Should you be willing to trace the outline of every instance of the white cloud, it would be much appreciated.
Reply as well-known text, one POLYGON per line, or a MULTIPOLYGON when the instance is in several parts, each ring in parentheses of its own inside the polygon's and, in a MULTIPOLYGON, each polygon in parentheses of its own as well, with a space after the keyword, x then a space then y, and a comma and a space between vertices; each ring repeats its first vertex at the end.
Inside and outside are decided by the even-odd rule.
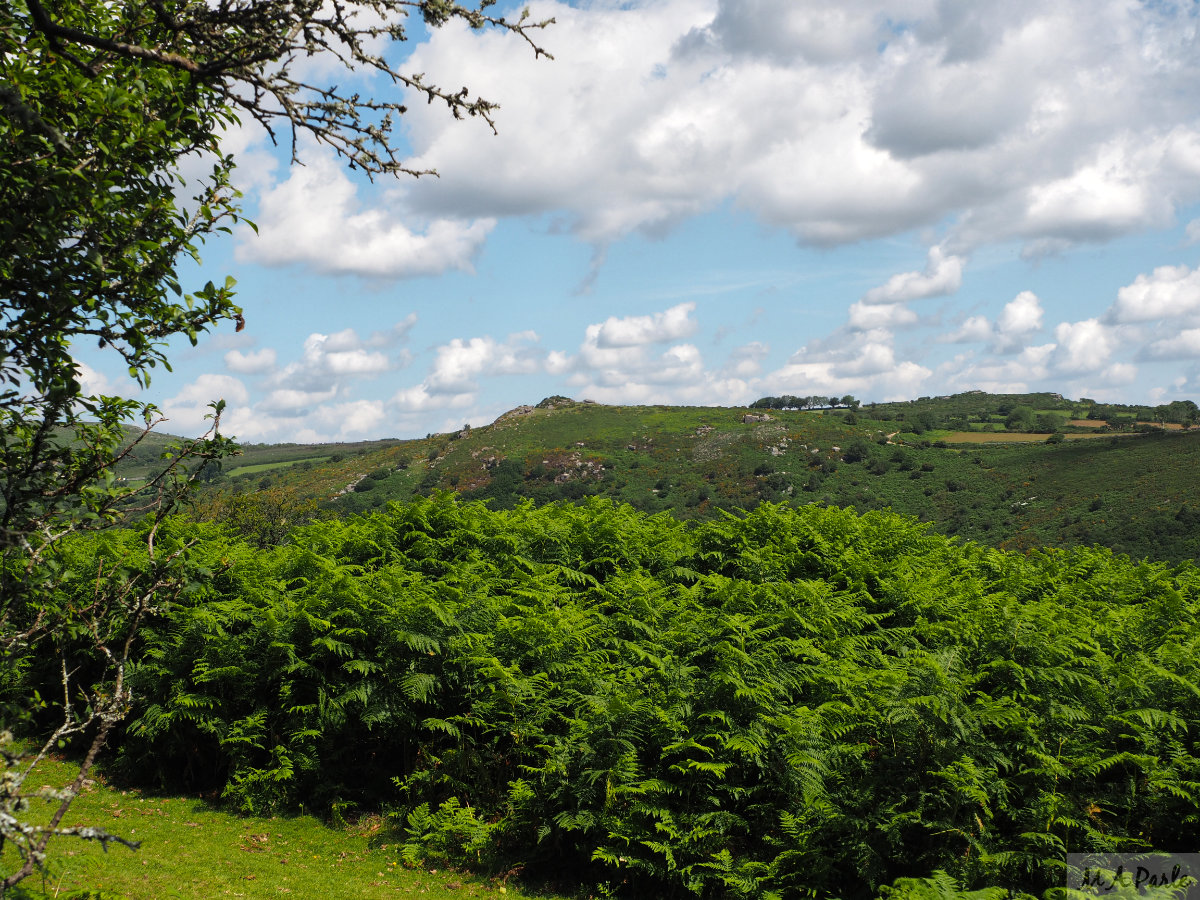
POLYGON ((363 341, 353 328, 331 334, 313 333, 306 338, 301 357, 275 372, 268 381, 268 386, 284 392, 277 395, 282 403, 291 391, 306 392, 315 397, 333 397, 346 388, 351 381, 362 378, 373 378, 402 368, 410 362, 411 356, 405 349, 389 355, 374 347, 382 346, 378 340, 363 341))
POLYGON ((996 324, 997 331, 1005 338, 1023 337, 1039 331, 1042 327, 1044 313, 1038 297, 1032 291, 1023 291, 1013 300, 1006 304, 996 324))
POLYGON ((238 350, 230 350, 224 356, 225 365, 230 371, 240 374, 262 374, 270 371, 276 366, 276 351, 271 348, 262 348, 261 350, 244 353, 238 350))
POLYGON ((553 374, 575 373, 573 380, 576 386, 594 383, 612 389, 624 384, 670 381, 686 358, 699 353, 690 345, 678 345, 655 357, 648 348, 655 343, 664 343, 695 333, 697 326, 691 316, 696 304, 687 302, 655 314, 620 318, 611 317, 604 322, 587 326, 583 342, 575 356, 556 351, 547 358, 546 369, 553 374))
POLYGON ((756 385, 766 393, 852 395, 883 400, 915 397, 921 393, 920 387, 934 372, 916 361, 897 358, 892 333, 883 327, 868 331, 841 330, 820 341, 812 341, 794 353, 785 365, 767 374, 756 385))
POLYGON ((748 402, 751 387, 747 378, 758 369, 769 348, 758 341, 739 348, 731 354, 727 365, 719 372, 706 369, 702 352, 692 343, 676 343, 659 351, 653 347, 696 332, 697 327, 691 316, 696 304, 685 303, 651 315, 614 318, 587 326, 583 341, 575 355, 555 350, 546 356, 543 367, 548 374, 564 377, 574 395, 608 403, 675 403, 734 404, 748 402))
POLYGON ((956 330, 939 337, 939 341, 954 343, 975 343, 989 341, 994 335, 993 326, 985 316, 980 315, 970 317, 956 330))
POLYGON ((475 399, 472 393, 453 394, 431 394, 424 383, 396 392, 388 402, 393 407, 402 412, 414 413, 423 412, 451 407, 463 407, 468 405, 475 399))
POLYGON ((659 358, 655 368, 646 373, 645 382, 652 384, 672 384, 677 385, 694 384, 704 376, 703 361, 698 348, 690 344, 680 344, 667 349, 659 358))
POLYGON ((1172 212, 1170 199, 1154 190, 1153 172, 1158 169, 1157 160, 1146 160, 1140 148, 1129 147, 1126 135, 1099 149, 1096 159, 1059 178, 1030 186, 1022 230, 1035 234, 1048 234, 1072 240, 1102 240, 1148 226, 1169 224, 1172 212))
POLYGON ((81 361, 75 360, 74 365, 80 385, 82 396, 114 395, 120 392, 122 396, 127 396, 130 391, 123 385, 120 389, 104 374, 81 361))
POLYGON ((543 352, 536 345, 538 337, 535 332, 528 331, 512 335, 502 344, 487 336, 464 339, 456 338, 437 348, 435 361, 430 374, 423 385, 429 395, 464 395, 476 393, 480 388, 475 379, 484 374, 493 375, 530 374, 542 369, 543 352))
MULTIPOLYGON (((786 66, 800 59, 821 63, 832 63, 869 57, 886 37, 888 23, 883 10, 878 4, 848 1, 835 5, 799 0, 720 0, 715 17, 705 35, 693 35, 692 40, 708 38, 735 57, 759 59, 786 66)), ((896 4, 896 13, 904 16, 904 7, 912 8, 918 4, 896 4)))
POLYGON ((750 378, 757 375, 761 372, 762 362, 768 355, 770 351, 769 345, 763 342, 755 341, 741 346, 730 353, 724 372, 730 376, 741 378, 750 378))
POLYGON ((1107 363, 1116 345, 1116 339, 1112 329, 1094 318, 1073 323, 1061 322, 1054 331, 1057 344, 1052 362, 1056 370, 1065 373, 1084 373, 1096 371, 1107 363))
POLYGON ((1051 376, 1050 361, 1056 349, 1054 342, 1042 345, 1026 347, 1016 358, 1002 358, 990 357, 978 360, 968 354, 958 356, 940 366, 937 372, 939 384, 944 385, 946 390, 959 391, 978 389, 996 393, 1024 393, 1051 376))
POLYGON ((301 402, 292 408, 285 405, 273 406, 266 402, 235 409, 226 418, 224 430, 245 441, 285 441, 316 442, 340 440, 360 440, 370 436, 379 437, 388 420, 386 408, 382 401, 360 399, 341 402, 322 402, 315 397, 312 404, 301 402))
POLYGON ((1162 266, 1153 270, 1153 275, 1139 274, 1133 283, 1118 290, 1118 297, 1106 316, 1109 321, 1120 323, 1132 323, 1200 314, 1200 269, 1193 270, 1182 266, 1162 266))
POLYGON ((387 418, 384 402, 379 401, 357 400, 343 403, 321 406, 307 421, 318 430, 317 434, 332 434, 339 438, 348 438, 377 433, 387 418))
POLYGON ((171 433, 189 437, 197 436, 207 430, 208 424, 204 418, 212 411, 208 408, 211 401, 226 400, 227 412, 223 418, 223 432, 236 434, 231 424, 249 401, 250 394, 243 382, 229 375, 203 374, 184 386, 178 393, 160 404, 167 421, 164 429, 171 433))
POLYGON ((1144 360, 1180 360, 1200 358, 1200 328, 1192 328, 1183 330, 1172 336, 1154 341, 1144 347, 1138 354, 1138 358, 1144 360))
POLYGON ((508 375, 528 375, 542 371, 546 365, 547 355, 538 345, 539 337, 533 330, 510 334, 503 343, 489 336, 452 339, 436 348, 434 361, 427 376, 421 383, 397 390, 386 403, 389 408, 401 414, 425 413, 448 408, 462 409, 475 403, 482 388, 481 378, 508 375))
POLYGON ((859 300, 849 307, 849 328, 866 331, 879 328, 894 328, 915 324, 919 318, 916 313, 900 303, 882 303, 874 304, 859 300))
POLYGON ((1013 300, 1006 304, 996 322, 991 324, 985 316, 974 316, 967 319, 957 330, 940 336, 937 341, 944 343, 988 343, 991 353, 1004 354, 1018 352, 1027 345, 1030 337, 1041 330, 1044 312, 1038 297, 1031 291, 1022 291, 1013 300))
POLYGON ((408 338, 409 333, 416 324, 418 320, 416 313, 410 313, 407 317, 388 329, 373 332, 370 337, 364 342, 364 346, 372 348, 383 348, 406 342, 408 338))
POLYGON ((223 430, 245 440, 342 440, 367 438, 385 424, 385 402, 353 396, 358 384, 404 368, 412 360, 409 351, 395 346, 404 342, 417 319, 411 314, 392 327, 372 334, 365 341, 351 327, 331 334, 313 333, 305 339, 300 357, 280 367, 276 350, 269 348, 254 352, 230 351, 224 356, 227 367, 241 374, 262 376, 257 383, 259 390, 252 394, 240 380, 224 375, 205 375, 170 402, 169 413, 194 424, 207 396, 227 388, 229 407, 223 420, 223 430))
POLYGON ((1107 368, 1102 375, 1102 383, 1108 386, 1116 386, 1132 384, 1136 379, 1138 370, 1134 364, 1123 363, 1114 363, 1107 368))
POLYGON ((245 227, 239 228, 236 259, 269 265, 304 264, 319 272, 329 274, 353 274, 370 277, 393 278, 440 274, 451 269, 472 270, 472 262, 496 222, 491 218, 464 219, 447 217, 427 218, 421 226, 414 225, 421 217, 400 218, 390 209, 364 208, 356 187, 327 150, 316 150, 307 154, 305 166, 293 166, 286 180, 262 191, 256 216, 257 234, 245 227))
POLYGON ((829 362, 792 362, 771 373, 762 380, 762 386, 770 393, 811 394, 871 396, 882 401, 908 399, 921 394, 921 385, 933 374, 930 369, 911 361, 902 361, 884 371, 872 372, 857 372, 848 367, 829 362))
POLYGON ((302 416, 314 410, 322 404, 335 399, 337 395, 336 387, 323 390, 302 390, 282 388, 271 391, 262 401, 255 405, 256 411, 293 417, 302 416))
POLYGON ((673 307, 663 312, 645 316, 633 316, 622 318, 611 317, 596 328, 595 345, 603 349, 640 346, 645 344, 675 340, 688 337, 695 333, 698 326, 690 317, 695 309, 695 303, 687 302, 673 307))
POLYGON ((965 259, 952 255, 946 255, 941 247, 935 246, 930 248, 926 267, 922 272, 908 272, 894 275, 883 286, 871 289, 863 297, 863 302, 869 304, 897 303, 954 293, 961 287, 965 259))
POLYGON ((408 117, 417 165, 435 165, 445 178, 411 186, 413 209, 459 220, 558 212, 583 239, 605 244, 634 230, 657 231, 728 201, 810 243, 833 244, 949 223, 954 246, 964 248, 1014 237, 1042 247, 1100 240, 1169 222, 1176 209, 1200 196, 1200 100, 1193 89, 1200 67, 1193 45, 1194 22, 1184 6, 1098 0, 960 6, 931 0, 857 0, 833 5, 802 0, 676 0, 576 5, 543 1, 532 4, 531 14, 558 19, 544 39, 558 59, 538 62, 501 36, 451 25, 418 48, 411 63, 433 80, 484 85, 501 106, 498 139, 449 119, 442 110, 415 103, 408 117))

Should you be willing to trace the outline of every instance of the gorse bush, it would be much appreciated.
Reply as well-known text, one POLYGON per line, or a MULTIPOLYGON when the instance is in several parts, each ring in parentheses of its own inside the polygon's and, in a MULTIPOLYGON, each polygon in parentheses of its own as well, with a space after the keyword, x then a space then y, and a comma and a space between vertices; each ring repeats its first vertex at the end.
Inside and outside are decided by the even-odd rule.
MULTIPOLYGON (((243 810, 387 806, 405 859, 584 879, 621 895, 669 897, 870 897, 894 882, 893 897, 1000 886, 1038 893, 1061 883, 1066 852, 1191 848, 1200 840, 1200 627, 1200 578, 1194 568, 1135 563, 1095 549, 1019 555, 951 542, 895 514, 770 506, 695 527, 600 501, 498 512, 440 496, 352 520, 315 522, 295 528, 286 544, 261 551, 217 526, 175 522, 173 540, 196 537, 211 574, 206 586, 163 613, 147 631, 133 682, 139 700, 120 743, 120 764, 139 777, 217 790, 243 810)), ((93 556, 120 552, 120 532, 74 545, 82 593, 93 556)))

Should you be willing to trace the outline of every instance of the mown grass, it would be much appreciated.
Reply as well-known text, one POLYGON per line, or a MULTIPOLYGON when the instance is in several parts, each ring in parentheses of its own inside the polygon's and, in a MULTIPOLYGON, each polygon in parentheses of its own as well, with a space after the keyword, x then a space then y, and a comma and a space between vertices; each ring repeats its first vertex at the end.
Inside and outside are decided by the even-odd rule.
MULTIPOLYGON (((311 816, 258 818, 233 815, 203 800, 117 789, 97 778, 74 803, 64 825, 95 825, 143 845, 136 852, 114 843, 106 854, 98 844, 63 837, 51 842, 48 872, 27 878, 12 895, 19 900, 61 899, 83 890, 102 891, 131 900, 202 900, 217 897, 272 898, 287 896, 328 900, 418 896, 434 900, 501 897, 517 900, 528 897, 514 885, 444 870, 409 870, 401 866, 378 816, 341 828, 328 827, 311 816)), ((28 784, 63 785, 75 771, 67 761, 49 760, 40 764, 28 784)), ((16 867, 16 853, 8 847, 0 858, 0 872, 9 873, 16 867)))
POLYGON ((288 468, 304 462, 317 464, 327 462, 332 456, 312 456, 291 460, 265 462, 248 465, 242 465, 227 471, 230 477, 259 473, 284 468, 288 468))

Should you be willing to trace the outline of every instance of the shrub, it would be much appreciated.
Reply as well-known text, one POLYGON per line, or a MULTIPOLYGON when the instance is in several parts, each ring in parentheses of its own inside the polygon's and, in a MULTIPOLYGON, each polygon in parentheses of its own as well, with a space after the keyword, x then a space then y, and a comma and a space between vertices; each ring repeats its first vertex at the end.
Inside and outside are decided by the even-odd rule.
MULTIPOLYGON (((140 701, 120 750, 125 768, 152 780, 190 779, 247 809, 391 804, 404 858, 625 885, 630 896, 798 896, 809 891, 866 899, 901 877, 941 870, 968 890, 998 884, 1038 895, 1058 880, 1064 847, 1200 841, 1200 757, 1192 737, 1200 728, 1200 575, 1193 567, 1135 564, 1100 549, 1012 554, 949 541, 896 514, 768 505, 693 527, 598 500, 498 512, 440 495, 356 519, 313 523, 293 530, 288 544, 261 551, 228 534, 177 522, 169 540, 198 537, 215 575, 148 629, 134 684, 140 701)), ((119 533, 77 542, 74 590, 87 597, 89 565, 119 533)))

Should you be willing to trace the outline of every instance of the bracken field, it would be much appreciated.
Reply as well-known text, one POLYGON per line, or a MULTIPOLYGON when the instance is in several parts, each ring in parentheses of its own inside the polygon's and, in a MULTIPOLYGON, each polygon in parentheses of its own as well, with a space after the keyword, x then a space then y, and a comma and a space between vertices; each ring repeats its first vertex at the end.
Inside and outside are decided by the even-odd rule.
MULTIPOLYGON (((947 539, 914 520, 888 512, 760 504, 752 513, 690 524, 601 499, 499 511, 439 494, 363 516, 294 526, 275 547, 251 543, 229 526, 174 520, 158 539, 162 547, 194 540, 195 587, 144 627, 132 678, 137 700, 116 741, 108 776, 143 790, 200 793, 253 817, 309 812, 340 822, 380 814, 377 865, 506 877, 573 895, 651 897, 947 896, 988 887, 1037 896, 1061 886, 1067 852, 1191 848, 1200 840, 1199 572, 1190 564, 1135 562, 1104 549, 1041 550, 1020 554, 947 539)), ((134 528, 109 530, 70 543, 57 606, 67 610, 88 596, 99 563, 136 568, 146 543, 134 528)), ((32 654, 3 683, 10 696, 56 684, 58 661, 32 654)))

